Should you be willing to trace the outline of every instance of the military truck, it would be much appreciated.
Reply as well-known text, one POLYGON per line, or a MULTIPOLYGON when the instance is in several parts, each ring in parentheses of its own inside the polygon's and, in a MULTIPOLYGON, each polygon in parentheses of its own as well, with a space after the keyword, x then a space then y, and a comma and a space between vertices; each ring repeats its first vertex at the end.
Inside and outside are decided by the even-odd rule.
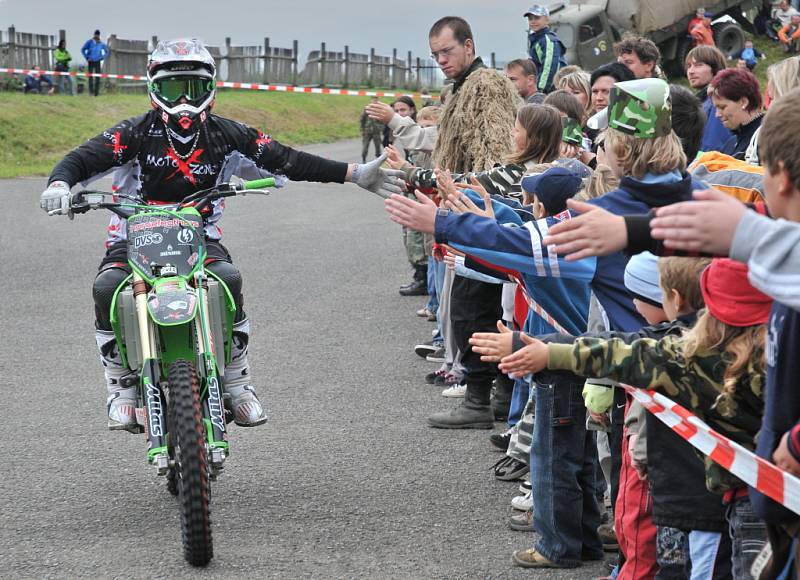
POLYGON ((742 26, 751 31, 752 26, 744 14, 761 6, 760 0, 567 0, 549 3, 551 25, 567 49, 567 63, 579 65, 586 70, 592 70, 603 64, 614 60, 613 45, 624 33, 629 32, 648 37, 656 43, 662 53, 662 67, 669 73, 682 76, 685 57, 694 44, 688 33, 688 24, 695 15, 697 9, 702 7, 713 14, 712 26, 716 45, 727 55, 743 48, 745 38, 742 26))

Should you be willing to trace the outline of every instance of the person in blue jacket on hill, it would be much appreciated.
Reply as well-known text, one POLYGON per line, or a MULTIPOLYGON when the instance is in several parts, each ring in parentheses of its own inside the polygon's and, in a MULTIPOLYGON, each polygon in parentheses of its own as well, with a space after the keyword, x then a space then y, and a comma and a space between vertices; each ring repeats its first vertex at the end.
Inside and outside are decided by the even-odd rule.
MULTIPOLYGON (((93 37, 87 40, 81 48, 81 52, 86 60, 88 65, 88 73, 95 73, 99 74, 101 71, 101 63, 108 55, 108 46, 100 39, 100 30, 95 30, 93 37)), ((89 76, 89 91, 90 95, 99 96, 100 78, 89 76)))
POLYGON ((537 84, 538 90, 544 93, 550 93, 554 88, 554 78, 559 69, 567 64, 565 58, 565 47, 556 34, 549 26, 549 10, 546 6, 535 4, 524 15, 528 20, 530 31, 528 35, 528 51, 530 59, 537 69, 537 84))

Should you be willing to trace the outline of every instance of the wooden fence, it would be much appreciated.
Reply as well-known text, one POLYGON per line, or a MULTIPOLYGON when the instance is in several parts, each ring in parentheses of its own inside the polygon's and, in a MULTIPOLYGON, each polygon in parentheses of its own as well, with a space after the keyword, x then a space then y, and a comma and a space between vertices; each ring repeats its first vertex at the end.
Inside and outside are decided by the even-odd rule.
MULTIPOLYGON (((294 41, 291 48, 274 47, 266 37, 260 45, 234 45, 229 36, 225 39, 224 54, 221 47, 207 46, 217 62, 219 80, 233 82, 298 85, 348 88, 375 87, 405 90, 436 89, 442 86, 444 78, 435 62, 428 57, 413 57, 410 50, 402 57, 395 48, 390 56, 378 55, 373 48, 367 53, 351 52, 348 45, 341 51, 328 49, 324 42, 316 49, 309 52, 302 69, 298 42, 294 41)), ((53 66, 52 52, 58 37, 52 35, 21 33, 10 27, 6 33, 0 30, 0 67, 30 68, 35 65, 47 70, 53 66)), ((114 34, 108 36, 109 55, 103 66, 103 71, 117 74, 140 75, 145 73, 148 55, 159 40, 155 36, 148 40, 123 39, 114 34)), ((108 80, 109 84, 121 90, 145 90, 141 82, 108 80)), ((493 53, 485 64, 498 68, 498 64, 493 53)), ((81 62, 81 54, 73 55, 73 66, 81 62)), ((66 34, 62 29, 57 36, 66 40, 66 34)))
POLYGON ((4 33, 0 30, 0 66, 15 68, 30 68, 37 66, 45 70, 51 70, 54 64, 52 53, 53 48, 57 45, 59 39, 66 39, 66 32, 60 29, 58 37, 51 35, 19 32, 12 26, 4 33))

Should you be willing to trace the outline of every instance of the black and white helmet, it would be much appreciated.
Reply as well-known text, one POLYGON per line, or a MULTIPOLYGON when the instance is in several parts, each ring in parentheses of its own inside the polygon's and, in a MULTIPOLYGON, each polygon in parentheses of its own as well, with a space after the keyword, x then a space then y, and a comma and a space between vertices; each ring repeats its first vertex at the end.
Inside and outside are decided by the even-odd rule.
POLYGON ((201 42, 195 39, 180 39, 159 42, 149 58, 147 71, 148 91, 153 107, 160 112, 167 127, 180 134, 194 133, 206 119, 215 99, 216 77, 216 69, 213 57, 201 42))

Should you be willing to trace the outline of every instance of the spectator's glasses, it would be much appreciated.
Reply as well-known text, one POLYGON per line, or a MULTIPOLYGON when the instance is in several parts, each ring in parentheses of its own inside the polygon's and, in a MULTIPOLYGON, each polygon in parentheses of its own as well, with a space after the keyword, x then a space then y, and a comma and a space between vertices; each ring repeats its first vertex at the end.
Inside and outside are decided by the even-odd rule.
POLYGON ((176 76, 174 77, 165 77, 152 82, 152 90, 166 100, 173 103, 179 101, 183 96, 189 101, 195 101, 199 99, 204 98, 214 89, 214 84, 213 80, 203 77, 189 76, 176 76))
POLYGON ((430 53, 431 58, 436 61, 438 61, 439 57, 446 57, 450 56, 453 51, 460 45, 457 44, 450 47, 445 48, 439 51, 434 51, 430 53))

